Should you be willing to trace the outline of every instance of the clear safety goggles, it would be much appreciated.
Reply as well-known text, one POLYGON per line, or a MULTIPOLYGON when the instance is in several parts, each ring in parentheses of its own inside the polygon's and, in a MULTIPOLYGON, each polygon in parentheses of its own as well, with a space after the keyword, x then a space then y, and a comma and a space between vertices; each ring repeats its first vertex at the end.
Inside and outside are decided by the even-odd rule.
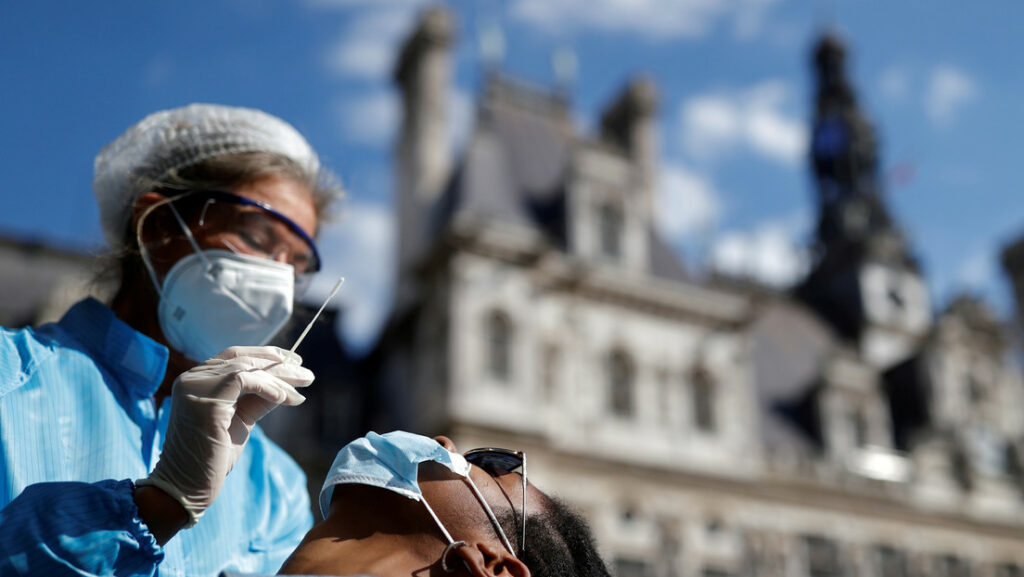
POLYGON ((175 212, 189 228, 194 236, 205 246, 217 246, 237 253, 260 257, 291 265, 295 271, 296 283, 296 294, 302 294, 309 284, 313 273, 321 269, 321 258, 314 240, 297 223, 267 204, 223 190, 202 190, 185 193, 169 200, 175 212))

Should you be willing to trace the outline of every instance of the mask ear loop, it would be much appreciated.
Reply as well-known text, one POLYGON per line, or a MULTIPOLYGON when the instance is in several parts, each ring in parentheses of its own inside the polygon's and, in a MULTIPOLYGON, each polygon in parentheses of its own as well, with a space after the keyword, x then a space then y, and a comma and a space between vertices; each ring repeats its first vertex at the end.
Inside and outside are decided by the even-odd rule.
POLYGON ((423 503, 428 512, 435 522, 443 534, 449 544, 456 543, 450 534, 441 522, 436 514, 424 498, 421 497, 420 501, 423 503))
POLYGON ((449 554, 458 548, 468 546, 467 542, 462 540, 453 542, 447 546, 442 554, 441 563, 442 570, 446 573, 454 573, 457 568, 455 567, 450 567, 447 562, 449 554))
POLYGON ((440 520, 425 498, 421 496, 420 500, 423 504, 438 527, 441 531, 448 543, 441 557, 441 565, 445 573, 454 573, 455 568, 447 566, 447 556, 455 549, 467 545, 466 541, 455 541, 440 520))

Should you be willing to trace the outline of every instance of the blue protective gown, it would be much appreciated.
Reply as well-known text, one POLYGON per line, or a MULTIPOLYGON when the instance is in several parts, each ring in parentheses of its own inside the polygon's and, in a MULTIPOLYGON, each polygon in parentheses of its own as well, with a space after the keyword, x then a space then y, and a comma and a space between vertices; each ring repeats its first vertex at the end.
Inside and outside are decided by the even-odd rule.
POLYGON ((146 477, 158 459, 168 421, 170 398, 158 410, 152 397, 163 379, 169 351, 116 318, 110 309, 90 298, 76 304, 60 322, 34 329, 0 330, 0 575, 109 575, 214 576, 223 571, 275 573, 313 523, 305 477, 300 468, 257 427, 217 499, 195 527, 182 531, 161 548, 141 521, 132 497, 133 480, 146 477))

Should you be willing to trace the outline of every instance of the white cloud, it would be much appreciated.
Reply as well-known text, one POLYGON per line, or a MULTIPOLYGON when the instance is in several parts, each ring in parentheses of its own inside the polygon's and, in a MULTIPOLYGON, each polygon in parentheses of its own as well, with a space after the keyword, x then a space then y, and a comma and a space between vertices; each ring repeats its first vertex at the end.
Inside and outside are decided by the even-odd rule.
POLYGON ((710 180, 682 166, 665 163, 661 169, 659 186, 662 194, 657 212, 658 224, 660 231, 674 242, 685 241, 712 228, 720 213, 721 208, 718 193, 710 180))
POLYGON ((750 38, 760 31, 768 6, 777 0, 518 0, 511 9, 513 17, 550 33, 561 33, 566 30, 577 29, 630 33, 657 40, 677 38, 698 38, 707 35, 720 25, 731 23, 735 35, 741 38, 750 38))
POLYGON ((802 162, 807 140, 805 125, 800 121, 786 116, 782 110, 793 92, 786 84, 780 81, 768 81, 757 86, 749 92, 746 99, 747 109, 747 122, 746 133, 752 147, 761 154, 784 164, 795 165, 802 162))
POLYGON ((347 342, 355 349, 363 350, 370 345, 382 326, 390 309, 394 274, 395 231, 390 208, 384 204, 352 203, 345 206, 341 218, 324 226, 318 242, 324 257, 324 268, 318 275, 303 299, 306 303, 319 306, 339 277, 345 276, 345 283, 330 307, 342 309, 342 328, 347 342))
POLYGON ((965 72, 955 67, 948 65, 941 65, 934 68, 929 80, 925 97, 925 109, 930 119, 937 124, 947 124, 952 121, 956 113, 978 96, 978 89, 974 80, 965 72))
POLYGON ((798 227, 794 222, 780 220, 763 223, 750 232, 732 232, 724 234, 714 242, 711 252, 711 264, 714 269, 730 276, 751 279, 772 287, 785 288, 792 285, 806 273, 808 265, 808 254, 798 241, 798 227))
POLYGON ((681 113, 683 128, 683 144, 689 154, 695 158, 706 159, 718 156, 728 149, 733 147, 740 140, 742 119, 740 110, 729 99, 713 96, 701 96, 692 98, 683 104, 681 113))
POLYGON ((386 9, 366 11, 356 16, 327 51, 325 60, 329 69, 340 76, 361 78, 366 80, 387 81, 392 71, 401 43, 411 28, 417 13, 416 7, 418 3, 409 3, 390 5, 386 9))
POLYGON ((385 89, 369 91, 359 97, 343 100, 337 106, 341 137, 350 142, 381 148, 388 146, 394 139, 398 129, 400 114, 398 97, 392 91, 385 89))
POLYGON ((977 252, 961 264, 957 274, 957 283, 965 289, 980 289, 992 286, 997 275, 994 260, 995 250, 983 250, 977 252))
POLYGON ((882 73, 878 82, 881 94, 886 98, 892 101, 904 101, 909 95, 910 87, 909 74, 906 69, 900 66, 894 65, 886 68, 882 73))
POLYGON ((683 147, 690 156, 700 161, 712 161, 733 150, 746 149, 780 164, 795 167, 803 161, 807 138, 807 129, 803 122, 786 114, 784 110, 795 98, 794 91, 784 82, 770 79, 744 91, 721 92, 693 97, 681 105, 679 114, 683 147))
POLYGON ((733 28, 735 36, 742 40, 749 40, 758 36, 762 30, 768 10, 775 0, 748 0, 741 3, 735 14, 735 19, 733 28))

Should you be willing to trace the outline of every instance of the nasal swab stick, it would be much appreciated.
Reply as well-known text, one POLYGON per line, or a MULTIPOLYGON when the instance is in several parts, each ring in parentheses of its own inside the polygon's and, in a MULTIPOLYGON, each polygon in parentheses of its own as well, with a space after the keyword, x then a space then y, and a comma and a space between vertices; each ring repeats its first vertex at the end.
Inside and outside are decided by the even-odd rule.
POLYGON ((336 294, 344 282, 344 277, 339 277, 339 278, 335 285, 317 312, 299 336, 289 351, 293 353, 305 338, 315 322, 323 311, 328 303, 336 294))

